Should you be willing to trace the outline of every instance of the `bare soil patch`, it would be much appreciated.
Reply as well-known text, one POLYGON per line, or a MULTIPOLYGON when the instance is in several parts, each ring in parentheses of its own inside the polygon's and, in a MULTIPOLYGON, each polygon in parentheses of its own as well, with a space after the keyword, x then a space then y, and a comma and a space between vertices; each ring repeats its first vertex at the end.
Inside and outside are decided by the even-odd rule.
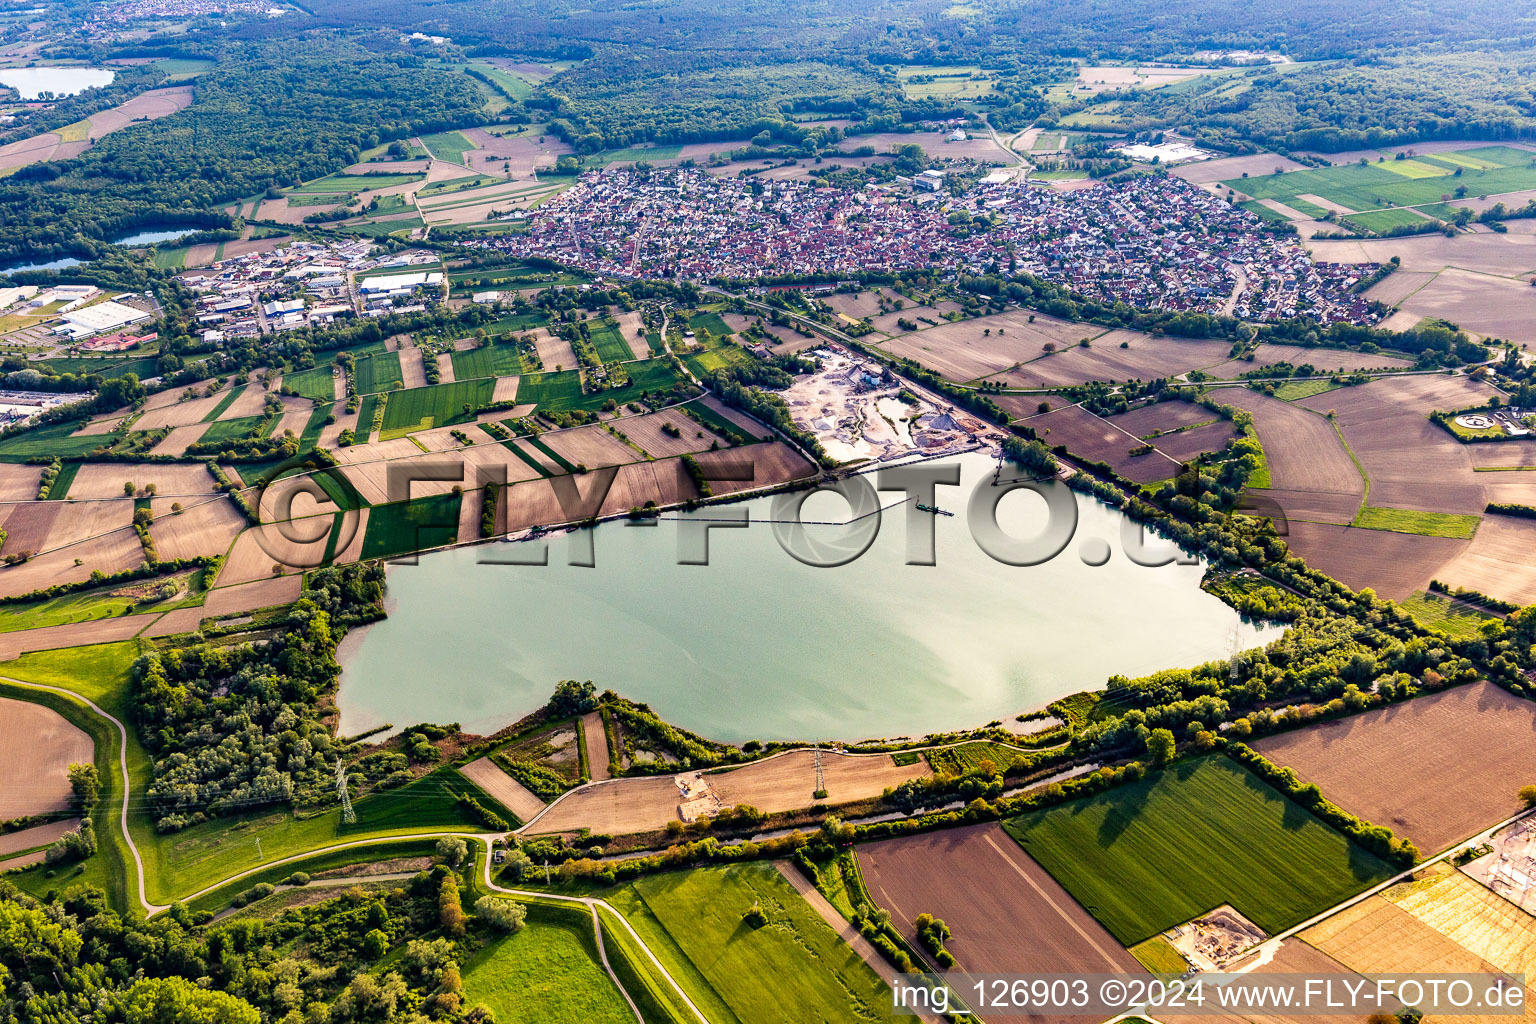
POLYGON ((1496 392, 1487 386, 1464 377, 1438 375, 1382 378, 1361 386, 1346 388, 1300 400, 1297 404, 1319 412, 1334 411, 1334 419, 1371 480, 1371 505, 1451 513, 1481 514, 1485 504, 1482 481, 1473 478, 1467 448, 1426 418, 1432 409, 1460 408, 1484 402, 1496 392))
POLYGON ((172 429, 168 435, 151 449, 151 454, 177 456, 183 455, 190 446, 198 441, 210 424, 197 423, 172 429))
POLYGON ((184 504, 180 514, 170 511, 171 498, 156 499, 152 510, 156 518, 149 527, 159 558, 165 560, 204 556, 223 555, 247 523, 245 516, 227 496, 184 504))
MULTIPOLYGON (((990 316, 938 325, 911 332, 902 332, 892 323, 889 330, 897 333, 881 346, 894 355, 915 360, 951 380, 963 382, 1000 375, 1016 365, 1039 357, 1047 343, 1063 350, 1084 338, 1096 338, 1105 333, 1102 327, 1074 323, 1024 311, 1012 311, 990 316)), ((905 310, 892 316, 915 320, 917 312, 905 310)))
POLYGON ((1440 576, 1445 565, 1468 547, 1470 541, 1416 535, 1304 521, 1291 518, 1287 540, 1291 550, 1313 567, 1357 590, 1370 587, 1383 597, 1399 601, 1426 587, 1430 579, 1440 576))
MULTIPOLYGON (((731 770, 707 775, 711 787, 727 806, 745 803, 770 813, 797 809, 813 804, 816 785, 815 754, 801 749, 731 770)), ((897 766, 889 755, 851 755, 824 751, 821 756, 827 800, 834 804, 870 798, 909 779, 928 776, 932 772, 923 761, 907 766, 897 766)))
POLYGON ((872 897, 891 914, 894 922, 911 943, 917 941, 913 920, 919 913, 929 913, 945 921, 953 933, 946 946, 957 959, 958 969, 971 973, 1093 973, 1144 974, 1144 968, 995 822, 866 844, 857 848, 859 864, 872 897))
POLYGON ((1039 432, 1044 443, 1051 446, 1064 445, 1073 453, 1089 460, 1105 462, 1122 475, 1138 483, 1149 483, 1176 476, 1180 463, 1157 451, 1133 457, 1128 452, 1146 443, 1124 431, 1112 423, 1078 406, 1068 406, 1031 418, 1030 425, 1039 432))
POLYGON ((0 791, 0 820, 57 812, 69 808, 72 790, 66 774, 70 763, 91 763, 94 748, 90 736, 47 707, 20 700, 0 698, 0 777, 6 780, 0 791))
POLYGON ((1509 339, 1525 343, 1536 341, 1536 292, 1526 280, 1495 274, 1449 267, 1400 304, 1403 310, 1417 316, 1447 319, 1470 331, 1489 338, 1509 339))
POLYGON ((1156 338, 1135 331, 1117 330, 1091 339, 1090 347, 1085 348, 1075 343, 996 377, 1010 386, 1033 388, 1051 388, 1094 381, 1120 382, 1173 376, 1193 370, 1212 366, 1224 361, 1231 347, 1224 342, 1166 337, 1156 338))
POLYGON ((215 409, 224 396, 222 392, 214 395, 195 398, 184 401, 178 401, 156 408, 146 408, 145 413, 134 423, 134 428, 142 431, 153 430, 165 427, 181 427, 199 423, 215 409))
POLYGON ((617 420, 614 425, 649 454, 659 459, 708 450, 714 443, 725 448, 725 442, 707 428, 680 412, 660 412, 617 420), (667 424, 677 429, 680 436, 674 437, 662 430, 667 424))
POLYGON ((459 769, 463 775, 505 806, 525 822, 538 815, 546 806, 540 799, 507 774, 488 757, 482 757, 459 769))
POLYGON ((1364 819, 1390 827, 1414 841, 1426 854, 1438 851, 1517 812, 1521 805, 1515 793, 1520 780, 1536 775, 1536 704, 1512 695, 1489 682, 1480 682, 1260 740, 1252 745, 1272 761, 1294 768, 1300 777, 1319 786, 1327 798, 1364 819), (1413 750, 1413 770, 1404 771, 1402 750, 1413 750))
POLYGON ((213 494, 216 481, 205 465, 199 462, 168 464, 88 463, 80 465, 68 495, 73 499, 124 497, 124 485, 131 482, 137 492, 152 484, 159 496, 192 496, 213 494))
POLYGON ((581 733, 586 750, 590 776, 592 781, 603 781, 611 778, 610 765, 611 754, 605 730, 600 712, 593 711, 582 716, 582 726, 581 733))
POLYGON ((30 501, 36 499, 41 477, 42 467, 16 464, 0 464, 0 501, 30 501))
POLYGON ((1251 177, 1270 175, 1278 168, 1284 171, 1301 169, 1303 165, 1284 157, 1273 154, 1256 154, 1256 155, 1201 161, 1183 165, 1174 169, 1170 173, 1192 183, 1201 184, 1239 178, 1246 174, 1251 177))
POLYGON ((573 464, 586 466, 593 469, 605 466, 622 465, 642 459, 641 455, 614 436, 603 425, 593 424, 566 430, 553 431, 540 436, 540 440, 547 446, 573 464))
MULTIPOLYGON (((27 652, 116 642, 134 637, 155 621, 157 617, 154 613, 110 618, 0 634, 0 661, 12 660, 27 652)), ((30 586, 27 590, 38 589, 30 586)))
POLYGON ((1536 522, 1504 516, 1486 516, 1469 545, 1438 570, 1437 576, 1454 587, 1465 587, 1477 590, 1499 599, 1524 604, 1536 603, 1536 565, 1530 556, 1536 549, 1536 522))
POLYGON ((1231 360, 1211 368, 1209 372, 1218 378, 1235 379, 1246 373, 1287 362, 1297 366, 1309 364, 1322 373, 1368 370, 1405 369, 1413 365, 1410 361, 1384 355, 1355 352, 1349 350, 1289 345, 1261 344, 1255 352, 1253 359, 1231 360))
MULTIPOLYGON (((0 856, 15 854, 20 851, 48 845, 79 826, 81 818, 70 818, 36 826, 16 832, 0 835, 0 856)), ((0 722, 4 719, 5 709, 0 707, 0 722)), ((87 737, 87 759, 90 755, 89 737, 87 737)))

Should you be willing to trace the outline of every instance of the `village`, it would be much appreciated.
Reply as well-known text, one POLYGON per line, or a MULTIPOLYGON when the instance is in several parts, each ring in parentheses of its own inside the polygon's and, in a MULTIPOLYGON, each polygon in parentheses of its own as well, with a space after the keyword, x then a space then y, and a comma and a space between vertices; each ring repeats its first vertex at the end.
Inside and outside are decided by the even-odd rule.
POLYGON ((687 169, 593 172, 530 215, 529 231, 476 243, 518 257, 552 259, 602 276, 734 280, 937 268, 953 274, 1028 273, 1101 302, 1276 321, 1304 314, 1320 323, 1374 323, 1380 315, 1354 288, 1376 270, 1375 265, 1315 263, 1292 235, 1276 232, 1257 217, 1175 176, 1146 176, 1090 189, 1060 191, 989 178, 957 198, 938 191, 944 172, 927 170, 904 186, 871 183, 859 191, 816 186, 804 182, 715 177, 687 169))

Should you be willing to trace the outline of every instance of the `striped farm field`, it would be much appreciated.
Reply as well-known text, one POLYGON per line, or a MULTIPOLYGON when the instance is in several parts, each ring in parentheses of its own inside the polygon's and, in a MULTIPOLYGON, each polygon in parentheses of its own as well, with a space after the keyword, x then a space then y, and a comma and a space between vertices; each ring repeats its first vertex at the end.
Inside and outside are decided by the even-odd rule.
POLYGON ((398 352, 379 352, 366 357, 357 358, 354 365, 355 385, 358 394, 367 395, 399 388, 403 383, 398 352))
POLYGON ((1004 828, 1121 942, 1129 946, 1227 902, 1273 935, 1388 877, 1394 870, 1224 756, 1214 755, 1178 763, 1129 785, 1009 820, 1004 828))
POLYGON ((459 511, 462 495, 447 493, 376 506, 370 510, 362 546, 362 558, 389 558, 453 543, 457 540, 459 511))
POLYGON ((403 390, 392 394, 386 407, 379 440, 389 440, 416 431, 469 420, 490 401, 496 384, 493 379, 476 379, 403 390))
POLYGON ((1463 188, 1465 194, 1490 196, 1536 188, 1536 153, 1504 146, 1486 146, 1428 156, 1294 171, 1277 175, 1232 179, 1223 183, 1255 199, 1274 199, 1310 214, 1297 197, 1311 194, 1360 212, 1439 203, 1463 188))

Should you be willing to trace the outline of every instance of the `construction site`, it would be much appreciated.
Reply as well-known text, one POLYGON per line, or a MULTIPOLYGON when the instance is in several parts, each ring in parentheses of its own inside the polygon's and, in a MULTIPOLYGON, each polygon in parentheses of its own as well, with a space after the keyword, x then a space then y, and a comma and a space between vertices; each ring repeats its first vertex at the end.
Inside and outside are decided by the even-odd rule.
POLYGON ((1464 872, 1527 912, 1536 915, 1536 819, 1526 818, 1512 824, 1495 835, 1490 841, 1493 851, 1465 865, 1464 872))

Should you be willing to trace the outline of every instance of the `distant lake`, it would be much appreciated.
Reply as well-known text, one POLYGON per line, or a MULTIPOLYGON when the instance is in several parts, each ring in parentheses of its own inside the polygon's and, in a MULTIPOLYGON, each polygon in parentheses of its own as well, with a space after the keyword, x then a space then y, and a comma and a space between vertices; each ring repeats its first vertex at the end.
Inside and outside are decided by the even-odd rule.
POLYGON ((0 267, 0 274, 9 274, 28 271, 47 270, 57 270, 82 265, 82 260, 72 257, 66 257, 47 262, 13 265, 0 267))
POLYGON ((156 245, 160 243, 175 240, 197 232, 198 228, 177 227, 155 228, 151 227, 132 234, 111 240, 112 244, 130 246, 156 245))
MULTIPOLYGON (((678 565, 678 522, 639 527, 609 522, 594 529, 595 568, 567 565, 568 537, 549 539, 547 567, 480 564, 531 552, 532 544, 497 543, 436 553, 388 570, 390 617, 346 638, 338 702, 341 735, 353 735, 384 723, 459 722, 470 732, 490 733, 541 706, 561 678, 585 679, 651 705, 667 720, 716 739, 855 739, 957 729, 1013 717, 1076 691, 1102 688, 1111 674, 1143 675, 1163 668, 1198 665, 1278 638, 1282 629, 1248 622, 1200 586, 1204 565, 1133 565, 1119 547, 1122 513, 1078 494, 1076 539, 1057 557, 1033 568, 1002 565, 980 550, 967 528, 966 503, 978 481, 989 480, 994 463, 983 455, 961 456, 962 486, 939 488, 938 503, 956 515, 936 518, 936 566, 905 565, 905 512, 885 511, 874 545, 860 558, 839 568, 812 568, 789 557, 775 540, 768 497, 748 500, 752 528, 712 530, 709 566, 678 565), (1107 540, 1114 552, 1108 563, 1093 569, 1079 556, 1082 544, 1107 540)), ((1021 490, 999 504, 999 523, 1014 538, 1035 537, 1047 521, 1044 500, 1021 490)), ((845 521, 848 504, 836 495, 815 495, 805 503, 804 520, 845 521)))
POLYGON ((71 96, 90 88, 99 88, 109 84, 115 79, 115 71, 108 69, 80 67, 31 67, 0 69, 0 84, 16 89, 21 100, 35 100, 45 91, 56 97, 71 96))

